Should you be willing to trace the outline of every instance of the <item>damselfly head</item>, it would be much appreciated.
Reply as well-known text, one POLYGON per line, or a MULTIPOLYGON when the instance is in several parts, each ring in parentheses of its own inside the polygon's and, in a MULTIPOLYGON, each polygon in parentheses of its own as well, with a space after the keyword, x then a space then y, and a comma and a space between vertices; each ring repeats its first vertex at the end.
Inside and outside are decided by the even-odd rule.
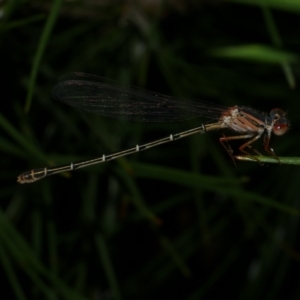
POLYGON ((288 130, 290 126, 288 119, 286 119, 286 113, 282 110, 278 108, 276 108, 271 110, 270 115, 273 122, 273 133, 278 136, 284 135, 288 130))

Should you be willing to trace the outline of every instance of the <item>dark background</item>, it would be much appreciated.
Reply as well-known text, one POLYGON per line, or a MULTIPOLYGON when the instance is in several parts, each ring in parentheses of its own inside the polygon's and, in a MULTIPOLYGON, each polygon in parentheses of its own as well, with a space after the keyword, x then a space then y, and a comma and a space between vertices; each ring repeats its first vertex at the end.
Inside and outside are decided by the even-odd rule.
MULTIPOLYGON (((99 156, 128 148, 197 126, 206 120, 197 119, 176 123, 133 123, 96 116, 65 105, 52 99, 51 92, 59 77, 68 72, 80 71, 110 78, 126 84, 132 84, 172 96, 210 101, 224 105, 243 105, 268 113, 272 108, 280 107, 287 112, 292 125, 290 131, 282 137, 272 137, 271 144, 279 156, 299 156, 300 104, 299 92, 300 4, 285 1, 240 1, 177 1, 91 1, 17 1, 1 2, 0 37, 1 76, 0 147, 1 152, 0 231, 1 294, 10 299, 280 299, 299 299, 299 214, 300 174, 298 166, 238 161, 235 166, 218 141, 221 132, 193 136, 127 157, 74 172, 50 177, 29 185, 17 185, 16 176, 29 169, 57 165, 99 156)), ((254 144, 262 153, 262 139, 254 144)), ((231 144, 236 152, 240 142, 231 144)))

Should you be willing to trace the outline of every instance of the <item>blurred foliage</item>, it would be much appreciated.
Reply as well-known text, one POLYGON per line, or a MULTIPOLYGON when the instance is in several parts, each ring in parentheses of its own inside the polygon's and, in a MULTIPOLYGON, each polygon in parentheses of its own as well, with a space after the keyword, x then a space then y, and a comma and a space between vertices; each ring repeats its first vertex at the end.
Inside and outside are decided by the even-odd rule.
MULTIPOLYGON (((270 164, 260 165, 255 162, 237 161, 236 167, 218 142, 221 132, 193 136, 127 157, 72 173, 50 177, 29 185, 17 185, 15 177, 28 169, 62 164, 111 153, 197 126, 203 121, 198 119, 177 123, 134 123, 104 118, 68 107, 52 99, 51 92, 59 77, 68 72, 79 71, 106 77, 178 97, 213 101, 218 104, 248 106, 268 113, 274 106, 287 110, 292 126, 290 131, 282 137, 272 137, 271 144, 279 156, 299 156, 300 104, 299 82, 300 18, 299 2, 290 0, 204 1, 146 0, 124 1, 38 1, 14 0, 0 3, 1 106, 0 119, 1 182, 0 241, 1 280, 2 294, 8 299, 231 299, 299 299, 299 252, 298 231, 300 195, 299 184, 300 169, 298 165, 270 164)), ((256 142, 256 148, 263 152, 261 140, 256 142)), ((238 142, 231 145, 236 152, 238 142)))

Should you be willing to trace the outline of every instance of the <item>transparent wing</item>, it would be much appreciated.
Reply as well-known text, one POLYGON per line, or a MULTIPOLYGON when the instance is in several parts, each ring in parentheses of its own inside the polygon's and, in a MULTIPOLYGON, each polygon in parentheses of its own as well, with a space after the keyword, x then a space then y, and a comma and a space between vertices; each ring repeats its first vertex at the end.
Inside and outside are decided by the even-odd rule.
POLYGON ((130 86, 123 86, 112 80, 88 74, 76 72, 65 75, 54 88, 52 93, 54 98, 71 106, 79 108, 89 112, 108 117, 135 121, 148 122, 161 122, 178 121, 203 116, 207 118, 219 118, 222 111, 226 110, 226 107, 222 107, 208 102, 181 99, 149 91, 141 88, 130 86))

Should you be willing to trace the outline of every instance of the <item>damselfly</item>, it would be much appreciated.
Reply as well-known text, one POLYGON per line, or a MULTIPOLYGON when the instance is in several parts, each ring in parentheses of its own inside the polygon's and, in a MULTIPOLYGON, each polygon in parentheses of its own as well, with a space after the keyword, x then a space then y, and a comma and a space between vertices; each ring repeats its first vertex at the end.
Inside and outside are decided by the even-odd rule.
POLYGON ((273 150, 269 145, 272 132, 279 136, 285 134, 289 127, 289 122, 284 111, 278 108, 272 109, 269 116, 246 107, 238 106, 226 107, 207 102, 191 100, 185 100, 148 91, 140 88, 123 86, 111 80, 87 74, 76 72, 63 77, 53 90, 53 97, 62 102, 89 112, 98 114, 103 116, 134 121, 151 122, 159 122, 178 121, 201 116, 211 121, 207 123, 203 123, 198 127, 162 138, 149 143, 138 145, 129 149, 92 159, 56 167, 35 169, 22 173, 16 180, 20 183, 30 183, 51 175, 74 170, 109 161, 114 159, 141 151, 188 136, 198 133, 205 133, 209 131, 220 129, 231 129, 237 135, 229 136, 222 136, 219 140, 234 161, 233 152, 228 142, 241 139, 248 140, 238 148, 242 153, 248 154, 248 149, 259 155, 261 154, 252 147, 252 143, 264 135, 264 150, 278 160, 273 150))

